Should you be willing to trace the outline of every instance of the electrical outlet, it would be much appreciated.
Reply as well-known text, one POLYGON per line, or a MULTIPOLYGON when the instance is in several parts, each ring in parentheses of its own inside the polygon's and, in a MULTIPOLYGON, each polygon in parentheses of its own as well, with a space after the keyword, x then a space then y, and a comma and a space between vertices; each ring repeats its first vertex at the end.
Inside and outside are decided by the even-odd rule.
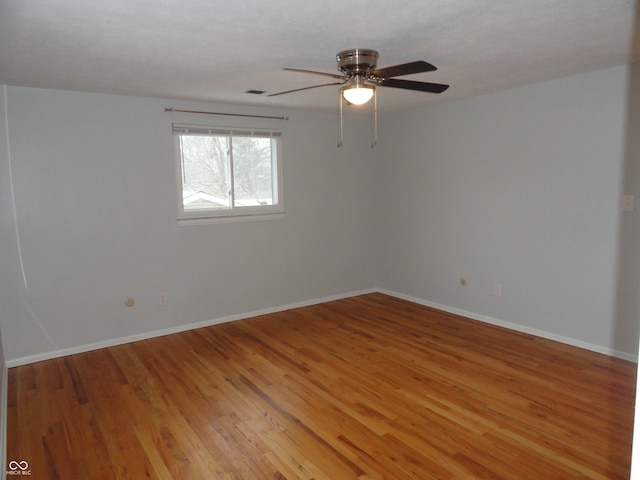
POLYGON ((166 293, 161 293, 160 296, 160 305, 163 306, 167 306, 168 302, 168 294, 166 293))
POLYGON ((494 286, 494 296, 499 297, 502 295, 502 289, 501 284, 497 283, 494 286))

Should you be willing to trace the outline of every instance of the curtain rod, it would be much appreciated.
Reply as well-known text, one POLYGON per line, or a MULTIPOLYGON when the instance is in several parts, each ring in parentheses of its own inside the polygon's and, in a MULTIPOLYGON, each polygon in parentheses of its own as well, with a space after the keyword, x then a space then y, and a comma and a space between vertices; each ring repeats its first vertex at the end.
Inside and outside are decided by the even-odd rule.
POLYGON ((261 118, 272 119, 285 120, 289 120, 289 117, 285 116, 263 116, 259 115, 239 114, 228 113, 214 112, 201 111, 187 110, 176 109, 170 108, 165 108, 165 112, 179 112, 183 113, 204 114, 212 115, 233 116, 240 117, 261 118))

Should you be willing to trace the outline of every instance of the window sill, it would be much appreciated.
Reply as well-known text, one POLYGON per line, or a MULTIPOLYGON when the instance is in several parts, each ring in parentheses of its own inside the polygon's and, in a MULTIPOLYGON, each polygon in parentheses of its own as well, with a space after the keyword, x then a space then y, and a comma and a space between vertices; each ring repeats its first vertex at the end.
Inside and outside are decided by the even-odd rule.
POLYGON ((284 218, 284 212, 278 212, 276 213, 248 214, 210 217, 192 218, 178 218, 177 222, 179 226, 185 226, 204 225, 224 223, 232 223, 253 221, 272 220, 284 218))

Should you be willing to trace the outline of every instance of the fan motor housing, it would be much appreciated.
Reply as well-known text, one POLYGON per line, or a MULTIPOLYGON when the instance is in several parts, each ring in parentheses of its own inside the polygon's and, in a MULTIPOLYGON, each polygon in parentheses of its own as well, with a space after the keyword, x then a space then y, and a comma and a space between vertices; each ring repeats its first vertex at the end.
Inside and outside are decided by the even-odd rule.
POLYGON ((352 75, 358 73, 367 73, 375 69, 377 64, 378 52, 374 50, 366 49, 359 49, 354 49, 346 50, 337 54, 336 58, 338 65, 338 69, 346 74, 352 75))

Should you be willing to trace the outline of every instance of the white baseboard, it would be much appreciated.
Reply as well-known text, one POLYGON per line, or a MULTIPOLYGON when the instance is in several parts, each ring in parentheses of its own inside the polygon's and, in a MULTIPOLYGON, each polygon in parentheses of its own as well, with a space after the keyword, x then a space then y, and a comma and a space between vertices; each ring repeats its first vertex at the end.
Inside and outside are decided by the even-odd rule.
POLYGON ((418 298, 396 292, 383 289, 377 289, 378 292, 399 298, 449 313, 468 318, 489 324, 532 335, 570 345, 614 357, 638 363, 638 355, 634 355, 621 351, 597 345, 592 344, 568 337, 561 336, 553 333, 528 327, 482 315, 418 298))
POLYGON ((227 316, 209 320, 152 331, 130 336, 124 337, 47 352, 35 355, 10 359, 6 363, 9 368, 50 359, 133 342, 200 328, 282 311, 308 306, 360 295, 377 292, 392 296, 443 311, 475 320, 548 339, 611 356, 638 363, 638 355, 633 355, 629 353, 592 344, 571 338, 501 320, 433 302, 423 299, 380 288, 372 288, 367 290, 356 291, 299 302, 227 316))
POLYGON ((134 342, 191 330, 244 319, 318 304, 350 297, 377 292, 375 288, 366 290, 356 291, 299 302, 275 307, 262 309, 184 325, 177 326, 109 340, 41 353, 34 355, 10 359, 6 361, 8 368, 19 366, 65 356, 134 342))

